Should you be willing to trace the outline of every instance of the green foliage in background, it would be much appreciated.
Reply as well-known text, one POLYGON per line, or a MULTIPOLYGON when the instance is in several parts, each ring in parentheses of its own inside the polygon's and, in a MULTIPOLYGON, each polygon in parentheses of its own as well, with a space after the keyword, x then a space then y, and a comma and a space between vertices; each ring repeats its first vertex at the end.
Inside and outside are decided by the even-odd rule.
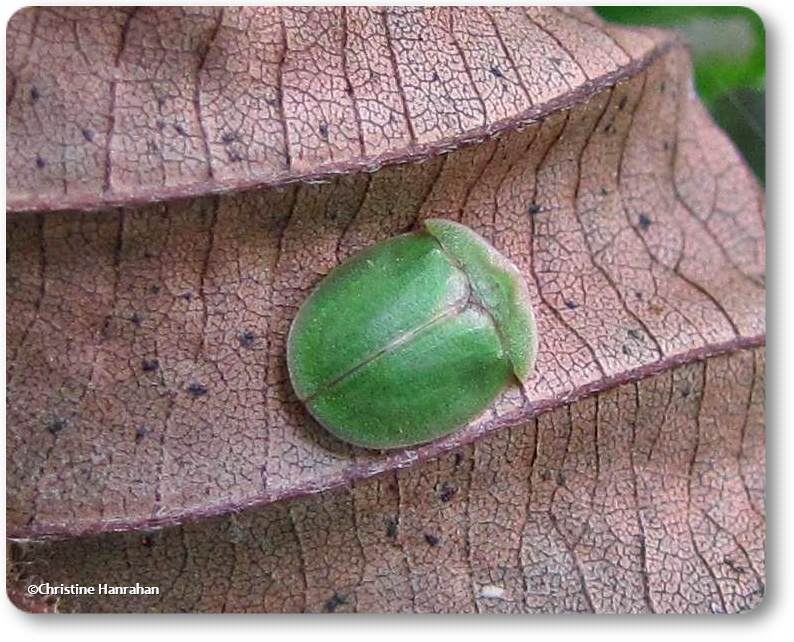
POLYGON ((610 6, 595 8, 599 15, 612 22, 630 25, 644 25, 676 30, 681 33, 691 46, 697 90, 717 123, 729 134, 759 178, 765 180, 765 33, 763 23, 756 13, 743 7, 610 6))

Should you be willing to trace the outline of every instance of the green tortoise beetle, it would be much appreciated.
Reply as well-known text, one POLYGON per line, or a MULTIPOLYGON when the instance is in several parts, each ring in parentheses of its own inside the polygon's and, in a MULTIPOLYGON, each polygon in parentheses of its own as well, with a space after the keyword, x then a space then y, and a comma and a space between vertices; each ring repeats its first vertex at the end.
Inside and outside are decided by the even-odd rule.
POLYGON ((464 225, 441 219, 427 219, 420 230, 388 239, 362 250, 330 272, 302 304, 292 324, 287 341, 287 365, 295 393, 319 423, 343 441, 373 449, 403 448, 431 441, 456 430, 484 412, 512 380, 526 381, 532 372, 537 350, 535 323, 526 285, 518 269, 479 235, 464 225))

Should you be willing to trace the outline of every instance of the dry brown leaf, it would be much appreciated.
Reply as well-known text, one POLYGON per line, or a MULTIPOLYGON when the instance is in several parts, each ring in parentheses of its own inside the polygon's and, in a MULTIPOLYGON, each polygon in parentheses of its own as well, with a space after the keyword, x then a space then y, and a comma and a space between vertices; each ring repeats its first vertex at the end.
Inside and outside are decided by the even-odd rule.
POLYGON ((764 586, 763 344, 765 340, 763 195, 748 169, 696 99, 685 46, 665 32, 618 30, 581 9, 468 8, 464 9, 50 8, 17 12, 8 29, 8 367, 7 484, 12 594, 21 597, 30 581, 148 583, 162 586, 158 600, 67 598, 41 608, 96 610, 737 611, 759 604, 764 586), (474 227, 524 270, 536 308, 541 346, 536 374, 525 389, 509 389, 489 414, 447 439, 415 449, 381 454, 343 446, 314 425, 290 390, 284 362, 285 335, 297 307, 320 278, 357 249, 411 227, 428 215, 452 218, 474 227))

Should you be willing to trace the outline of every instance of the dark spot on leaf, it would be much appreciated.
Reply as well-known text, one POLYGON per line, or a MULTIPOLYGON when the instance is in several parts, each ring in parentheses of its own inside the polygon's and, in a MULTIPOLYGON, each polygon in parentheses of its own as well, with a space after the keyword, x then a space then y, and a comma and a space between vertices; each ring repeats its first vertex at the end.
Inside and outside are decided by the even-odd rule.
POLYGON ((47 427, 47 429, 51 434, 56 435, 58 434, 66 428, 68 424, 68 420, 60 417, 56 417, 51 421, 47 427))
POLYGON ((432 81, 434 82, 438 82, 440 79, 438 73, 434 71, 432 75, 432 81))
POLYGON ((680 387, 680 394, 682 398, 684 398, 688 397, 691 393, 692 389, 691 390, 691 385, 687 382, 683 382, 680 387))
POLYGON ((452 485, 445 481, 441 485, 438 493, 441 501, 445 503, 451 501, 453 497, 457 494, 458 490, 454 485, 452 485))
POLYGON ((130 319, 130 320, 136 327, 140 327, 142 323, 143 319, 143 318, 138 312, 134 312, 130 319))
POLYGON ((159 363, 157 359, 144 359, 142 362, 142 370, 145 372, 153 372, 159 370, 159 363))
POLYGON ((540 475, 542 481, 548 481, 551 479, 551 475, 550 471, 547 470, 543 470, 543 471, 540 475))
POLYGON ((386 519, 386 536, 390 539, 395 540, 398 534, 398 522, 397 518, 392 516, 386 519))
POLYGON ((642 300, 643 298, 643 293, 640 291, 635 291, 635 298, 638 300, 642 300))
POLYGON ((187 301, 191 301, 193 297, 193 293, 189 291, 183 293, 179 295, 180 297, 181 298, 187 301))
POLYGON ((575 301, 569 300, 565 300, 565 304, 567 308, 572 310, 578 308, 579 306, 575 301))
POLYGON ((556 477, 556 481, 558 486, 564 486, 566 482, 566 480, 565 476, 562 471, 557 471, 556 477))
POLYGON ((607 196, 609 194, 609 190, 606 188, 602 187, 600 190, 600 194, 603 196, 607 196))
POLYGON ((38 101, 40 97, 40 93, 37 87, 33 86, 30 90, 30 100, 34 103, 38 101))
POLYGON ((637 341, 638 341, 642 342, 644 337, 643 333, 637 329, 631 328, 627 330, 627 334, 632 338, 637 341))
POLYGON ((663 80, 660 84, 659 89, 660 93, 664 93, 666 89, 666 81, 663 80))
POLYGON ((83 138, 88 142, 92 142, 94 138, 94 134, 93 134, 92 130, 85 128, 82 131, 83 138))
POLYGON ((346 80, 346 84, 345 91, 347 95, 352 96, 353 94, 353 88, 349 80, 346 80))
POLYGON ((111 322, 112 318, 111 315, 106 315, 101 330, 101 335, 103 339, 107 339, 110 335, 111 322))
POLYGON ((237 140, 237 135, 233 132, 226 132, 221 135, 221 140, 224 145, 227 145, 237 140))
POLYGON ((733 571, 738 574, 743 574, 747 571, 743 566, 739 565, 731 558, 727 556, 723 556, 723 563, 727 565, 733 571))
POLYGON ((640 227, 643 231, 647 231, 652 224, 652 220, 645 214, 640 214, 638 218, 638 223, 640 227))
POLYGON ((264 101, 271 107, 277 107, 278 105, 278 100, 273 98, 268 98, 264 101))
POLYGON ((632 354, 630 348, 625 344, 623 344, 622 347, 622 351, 624 355, 629 356, 632 354))
POLYGON ((243 160, 243 156, 238 152, 234 150, 227 149, 227 156, 230 162, 239 162, 243 160))
POLYGON ((146 533, 141 538, 141 543, 144 547, 148 548, 152 548, 156 542, 156 538, 154 534, 146 533))
POLYGON ((37 167, 37 168, 42 169, 46 166, 46 162, 42 157, 37 155, 35 162, 37 167))
POLYGON ((325 612, 332 613, 336 611, 338 607, 347 604, 347 599, 335 592, 334 592, 333 596, 325 602, 324 608, 325 612))
POLYGON ((539 205, 533 202, 528 206, 528 211, 529 215, 534 215, 541 211, 539 210, 541 209, 539 205))
POLYGON ((321 123, 319 126, 319 130, 320 136, 324 139, 328 140, 329 130, 328 125, 325 123, 321 123))
POLYGON ((618 105, 618 110, 622 111, 625 107, 627 103, 627 96, 623 96, 620 101, 618 105))
POLYGON ((248 349, 252 348, 256 340, 256 336, 252 331, 247 330, 240 333, 238 337, 239 342, 242 347, 248 349))
POLYGON ((611 122, 604 127, 603 132, 607 134, 611 134, 615 131, 614 124, 615 123, 611 122))
POLYGON ((175 124, 174 127, 175 130, 179 135, 186 136, 187 132, 181 124, 175 124))
POLYGON ((455 467, 459 467, 462 463, 463 461, 463 457, 462 453, 457 452, 459 453, 455 453, 454 459, 454 463, 455 467))
POLYGON ((427 533, 423 535, 426 543, 432 547, 438 546, 440 541, 438 537, 432 534, 427 533))
POLYGON ((204 385, 200 383, 196 382, 192 382, 187 386, 187 391, 192 397, 196 398, 204 396, 208 393, 208 388, 204 385))
POLYGON ((144 438, 148 435, 149 431, 148 427, 143 426, 139 426, 136 430, 135 439, 135 443, 138 444, 142 442, 144 438))
POLYGON ((490 73, 496 77, 498 78, 502 78, 505 76, 504 75, 501 70, 497 67, 493 65, 490 69, 490 73))
MULTIPOLYGON (((150 287, 150 292, 155 295, 160 293, 161 292, 161 288, 160 286, 155 284, 150 287)), ((146 258, 150 258, 152 257, 148 257, 146 258)))

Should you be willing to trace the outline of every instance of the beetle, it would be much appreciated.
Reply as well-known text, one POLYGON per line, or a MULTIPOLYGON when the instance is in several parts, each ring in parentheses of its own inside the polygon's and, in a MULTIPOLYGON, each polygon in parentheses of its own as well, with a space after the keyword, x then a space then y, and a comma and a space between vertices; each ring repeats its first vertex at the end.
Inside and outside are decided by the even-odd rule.
POLYGON ((413 446, 440 438, 480 416, 512 381, 526 382, 533 370, 538 345, 534 316, 526 283, 518 269, 476 232, 457 222, 435 218, 425 220, 419 230, 393 237, 363 249, 332 270, 302 303, 291 325, 287 341, 287 367, 295 393, 318 422, 341 440, 364 448, 387 449, 413 446))

